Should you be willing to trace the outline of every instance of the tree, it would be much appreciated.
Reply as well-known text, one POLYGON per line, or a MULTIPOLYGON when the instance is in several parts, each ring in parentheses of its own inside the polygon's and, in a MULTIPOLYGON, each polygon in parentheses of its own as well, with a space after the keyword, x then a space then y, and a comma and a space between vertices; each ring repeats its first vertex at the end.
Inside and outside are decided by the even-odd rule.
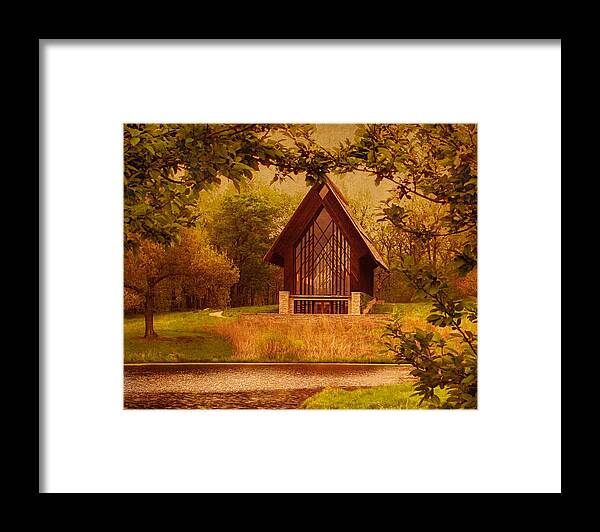
POLYGON ((217 249, 227 254, 239 270, 240 274, 239 281, 232 289, 232 306, 252 305, 275 297, 277 290, 281 286, 282 278, 281 269, 264 262, 263 257, 292 214, 298 203, 298 199, 266 187, 251 187, 238 194, 225 194, 207 226, 211 241, 217 249))
MULTIPOLYGON (((357 193, 345 191, 353 215, 382 254, 390 268, 388 272, 377 268, 375 276, 375 294, 377 298, 396 302, 401 301, 411 301, 415 299, 416 290, 406 279, 400 269, 402 257, 409 255, 416 261, 426 261, 435 270, 442 270, 454 257, 454 250, 461 248, 464 238, 462 234, 452 235, 443 235, 442 219, 446 210, 444 205, 416 197, 406 200, 408 217, 402 227, 397 227, 386 217, 384 212, 374 204, 372 193, 368 190, 357 193), (420 231, 407 231, 403 229, 407 225, 420 231)), ((458 278, 451 277, 451 285, 463 294, 474 293, 472 279, 458 278)), ((387 203, 383 203, 384 209, 389 203, 389 198, 387 203)))
POLYGON ((157 307, 157 300, 162 295, 171 295, 174 291, 185 291, 201 297, 207 297, 217 305, 225 305, 228 301, 230 287, 239 279, 239 272, 227 257, 213 249, 199 231, 187 229, 181 231, 180 242, 169 246, 146 240, 141 240, 135 249, 126 251, 125 256, 125 297, 135 306, 136 300, 143 305, 145 320, 145 329, 144 338, 153 339, 158 335, 154 330, 153 317, 157 307))
POLYGON ((449 389, 449 396, 442 406, 457 408, 471 408, 477 405, 477 336, 463 325, 468 321, 475 323, 477 319, 477 301, 458 299, 449 285, 451 275, 466 275, 477 266, 477 157, 476 126, 471 124, 392 125, 380 124, 358 128, 354 142, 347 142, 329 154, 336 172, 361 171, 369 173, 378 185, 384 178, 394 184, 393 192, 383 210, 383 217, 401 232, 412 237, 413 242, 420 242, 428 252, 427 257, 415 260, 415 247, 404 256, 398 268, 417 293, 433 302, 428 321, 441 328, 450 328, 453 332, 446 336, 422 331, 404 332, 399 318, 388 327, 387 347, 395 353, 397 361, 413 364, 412 374, 420 379, 415 389, 422 401, 440 404, 440 399, 435 392, 437 387, 449 389), (438 239, 456 237, 450 258, 443 266, 431 255, 438 239), (439 208, 434 223, 425 223, 416 211, 414 197, 439 208))
POLYGON ((133 249, 143 240, 164 244, 175 243, 182 228, 194 226, 198 215, 195 206, 200 192, 221 183, 222 178, 230 179, 238 189, 245 180, 250 179, 260 166, 276 166, 275 180, 307 170, 309 180, 322 169, 317 165, 312 170, 310 157, 300 152, 300 147, 310 142, 312 128, 307 125, 261 124, 125 124, 124 129, 124 244, 126 249, 133 249))

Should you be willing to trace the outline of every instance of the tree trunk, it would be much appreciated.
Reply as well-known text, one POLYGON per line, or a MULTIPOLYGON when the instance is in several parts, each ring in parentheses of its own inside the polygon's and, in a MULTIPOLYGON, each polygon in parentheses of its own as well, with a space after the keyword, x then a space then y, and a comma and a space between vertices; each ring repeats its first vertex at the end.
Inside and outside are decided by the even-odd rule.
POLYGON ((175 290, 173 289, 171 290, 170 307, 170 311, 172 312, 176 310, 176 297, 175 290))
POLYGON ((145 331, 144 338, 150 339, 158 337, 153 328, 154 302, 154 288, 153 286, 146 292, 145 303, 145 331))

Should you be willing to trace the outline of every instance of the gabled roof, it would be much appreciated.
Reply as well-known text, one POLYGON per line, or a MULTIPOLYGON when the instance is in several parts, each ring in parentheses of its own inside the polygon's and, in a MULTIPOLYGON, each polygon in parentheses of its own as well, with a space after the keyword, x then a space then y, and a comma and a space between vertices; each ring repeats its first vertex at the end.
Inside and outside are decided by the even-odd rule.
POLYGON ((311 203, 315 201, 321 203, 319 198, 323 198, 326 194, 321 195, 322 190, 325 186, 333 196, 350 223, 349 224, 355 231, 361 241, 363 242, 372 258, 376 263, 387 271, 389 269, 383 258, 358 222, 352 216, 349 203, 335 183, 328 176, 325 183, 313 185, 302 201, 265 256, 264 261, 282 266, 280 247, 295 231, 304 231, 305 227, 298 227, 302 222, 304 212, 309 208, 311 203))

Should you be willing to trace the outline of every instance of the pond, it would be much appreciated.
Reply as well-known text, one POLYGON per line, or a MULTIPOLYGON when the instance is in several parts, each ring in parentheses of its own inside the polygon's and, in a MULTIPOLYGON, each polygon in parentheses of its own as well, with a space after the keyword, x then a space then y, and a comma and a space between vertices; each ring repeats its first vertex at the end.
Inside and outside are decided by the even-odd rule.
POLYGON ((351 389, 404 382, 410 379, 408 366, 377 364, 269 364, 240 363, 236 364, 165 364, 127 365, 124 369, 124 408, 129 409, 296 409, 307 398, 326 387, 335 387, 351 389))

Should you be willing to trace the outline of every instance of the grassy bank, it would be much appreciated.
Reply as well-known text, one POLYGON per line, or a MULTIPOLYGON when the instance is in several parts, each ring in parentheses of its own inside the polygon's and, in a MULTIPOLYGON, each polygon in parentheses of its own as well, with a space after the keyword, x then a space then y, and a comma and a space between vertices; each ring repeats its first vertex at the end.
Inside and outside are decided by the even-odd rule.
POLYGON ((374 305, 371 311, 371 314, 392 314, 398 312, 403 317, 414 319, 421 319, 424 321, 429 312, 431 304, 427 302, 417 302, 413 303, 379 303, 374 305))
MULTIPOLYGON (((387 385, 348 391, 336 388, 328 388, 310 397, 303 403, 302 408, 309 409, 421 409, 426 407, 419 406, 420 397, 410 397, 414 390, 412 384, 406 383, 394 385, 387 385)), ((440 390, 437 395, 443 399, 445 392, 440 390)))
POLYGON ((384 324, 366 320, 326 319, 305 320, 299 319, 273 320, 263 316, 256 316, 249 320, 216 324, 213 330, 228 339, 232 345, 235 353, 233 358, 242 361, 287 362, 393 362, 391 355, 385 351, 381 338, 384 331, 384 324))
POLYGON ((237 307, 229 308, 223 312, 223 316, 227 317, 238 318, 244 314, 253 314, 278 313, 278 305, 270 305, 266 306, 257 306, 237 307))
MULTIPOLYGON (((256 307, 241 307, 224 310, 222 317, 210 316, 211 310, 165 313, 155 315, 155 329, 159 338, 150 341, 143 338, 144 326, 144 316, 125 317, 124 325, 125 362, 270 362, 393 362, 392 357, 384 350, 380 338, 385 325, 368 319, 363 322, 355 320, 275 320, 262 314, 277 313, 277 305, 256 307), (249 314, 257 314, 249 320, 241 318, 249 314)), ((396 310, 400 313, 405 329, 409 330, 417 327, 427 330, 436 329, 425 321, 430 307, 428 303, 404 303, 392 305, 388 303, 383 310, 389 311, 396 310)))
POLYGON ((156 362, 215 362, 232 361, 233 346, 224 336, 215 332, 215 326, 236 321, 242 313, 275 313, 278 309, 278 305, 264 306, 239 307, 225 310, 222 317, 210 316, 211 310, 162 313, 157 313, 154 318, 154 328, 158 335, 158 339, 148 340, 144 339, 144 317, 139 315, 124 317, 124 363, 156 362))
POLYGON ((144 330, 144 316, 126 317, 124 321, 124 359, 126 363, 139 362, 216 362, 229 360, 233 352, 231 344, 221 336, 214 333, 211 329, 216 322, 233 318, 221 318, 209 316, 209 311, 194 311, 190 312, 160 313, 155 315, 154 322, 155 329, 159 335, 157 339, 147 340, 143 338, 144 330))
MULTIPOLYGON (((403 330, 409 331, 413 331, 417 328, 427 331, 436 331, 440 332, 442 336, 447 336, 453 332, 450 327, 444 328, 439 328, 427 322, 427 317, 431 311, 432 304, 427 302, 417 302, 415 303, 387 303, 374 305, 371 314, 377 314, 398 315, 401 320, 403 330)), ((477 330, 477 325, 467 321, 463 321, 462 327, 475 333, 477 330)))

